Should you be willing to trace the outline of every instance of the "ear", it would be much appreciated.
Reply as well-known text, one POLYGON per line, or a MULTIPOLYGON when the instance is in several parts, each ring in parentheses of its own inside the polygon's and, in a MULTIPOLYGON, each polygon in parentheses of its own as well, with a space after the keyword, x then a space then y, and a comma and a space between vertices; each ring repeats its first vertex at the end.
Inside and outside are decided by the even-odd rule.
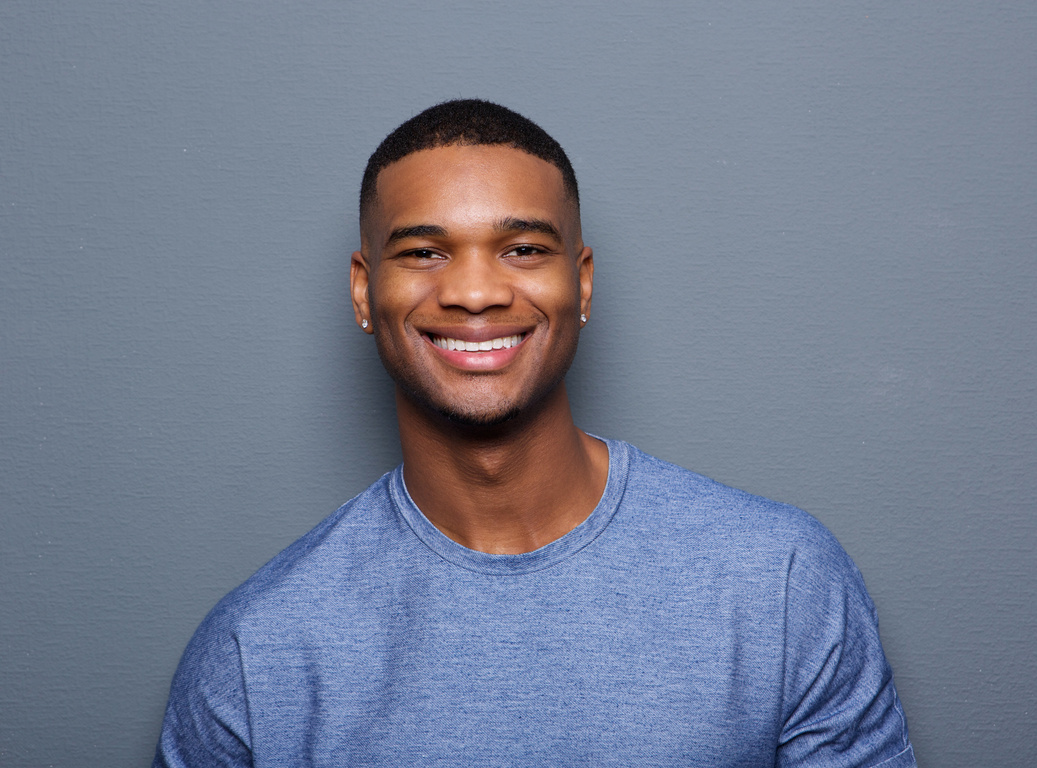
POLYGON ((591 248, 585 246, 580 253, 577 260, 580 289, 580 312, 589 319, 590 316, 591 303, 593 288, 593 276, 594 272, 593 253, 591 248))
POLYGON ((369 264, 362 251, 354 251, 351 256, 350 273, 350 286, 351 296, 356 322, 366 333, 373 334, 373 325, 371 318, 369 295, 370 269, 369 264), (367 326, 363 327, 366 320, 367 326))

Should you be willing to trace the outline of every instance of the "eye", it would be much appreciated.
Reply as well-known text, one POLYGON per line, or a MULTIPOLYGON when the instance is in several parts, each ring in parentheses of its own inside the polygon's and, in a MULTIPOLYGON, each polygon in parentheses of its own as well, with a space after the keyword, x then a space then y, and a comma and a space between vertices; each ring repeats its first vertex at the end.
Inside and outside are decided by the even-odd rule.
POLYGON ((430 260, 443 258, 442 254, 430 249, 414 249, 401 254, 402 257, 411 258, 418 260, 430 260))
POLYGON ((525 244, 512 247, 510 250, 506 251, 502 256, 515 259, 526 259, 538 257, 545 253, 544 249, 537 246, 525 244))

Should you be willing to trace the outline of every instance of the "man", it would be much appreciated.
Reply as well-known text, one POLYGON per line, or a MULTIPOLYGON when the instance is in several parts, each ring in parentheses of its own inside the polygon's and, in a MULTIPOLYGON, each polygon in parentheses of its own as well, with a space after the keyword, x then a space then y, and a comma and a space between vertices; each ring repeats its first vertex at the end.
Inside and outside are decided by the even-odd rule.
POLYGON ((573 424, 563 379, 591 310, 593 255, 582 239, 577 182, 562 148, 535 124, 496 104, 467 100, 437 105, 398 127, 370 157, 361 190, 361 249, 351 257, 351 290, 356 321, 373 339, 394 382, 404 464, 353 499, 220 602, 191 640, 175 678, 155 764, 159 766, 535 765, 914 766, 904 718, 880 644, 874 610, 858 572, 831 535, 807 513, 731 489, 643 454, 631 446, 586 435, 573 424))

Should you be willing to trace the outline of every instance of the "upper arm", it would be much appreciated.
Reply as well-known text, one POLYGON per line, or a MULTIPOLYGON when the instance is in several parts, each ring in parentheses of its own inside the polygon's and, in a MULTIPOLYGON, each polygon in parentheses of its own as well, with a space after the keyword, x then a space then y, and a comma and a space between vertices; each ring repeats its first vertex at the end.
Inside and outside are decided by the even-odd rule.
POLYGON ((223 766, 241 768, 252 767, 247 701, 238 646, 232 634, 210 616, 196 632, 184 653, 174 677, 154 761, 153 768, 178 768, 223 766))
POLYGON ((797 550, 790 559, 786 594, 785 681, 783 696, 783 722, 777 764, 791 766, 914 766, 905 718, 880 641, 876 611, 857 568, 833 538, 817 551, 797 550))

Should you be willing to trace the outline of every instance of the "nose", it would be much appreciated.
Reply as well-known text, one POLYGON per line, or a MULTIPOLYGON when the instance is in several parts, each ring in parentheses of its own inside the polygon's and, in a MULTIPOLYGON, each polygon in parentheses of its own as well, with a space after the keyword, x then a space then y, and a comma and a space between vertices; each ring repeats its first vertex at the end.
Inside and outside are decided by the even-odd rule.
POLYGON ((478 314, 492 307, 508 306, 513 302, 514 294, 507 267, 498 260, 494 254, 486 253, 471 253, 455 256, 448 269, 442 270, 440 274, 442 281, 439 286, 439 304, 444 307, 460 307, 473 314, 478 314))

